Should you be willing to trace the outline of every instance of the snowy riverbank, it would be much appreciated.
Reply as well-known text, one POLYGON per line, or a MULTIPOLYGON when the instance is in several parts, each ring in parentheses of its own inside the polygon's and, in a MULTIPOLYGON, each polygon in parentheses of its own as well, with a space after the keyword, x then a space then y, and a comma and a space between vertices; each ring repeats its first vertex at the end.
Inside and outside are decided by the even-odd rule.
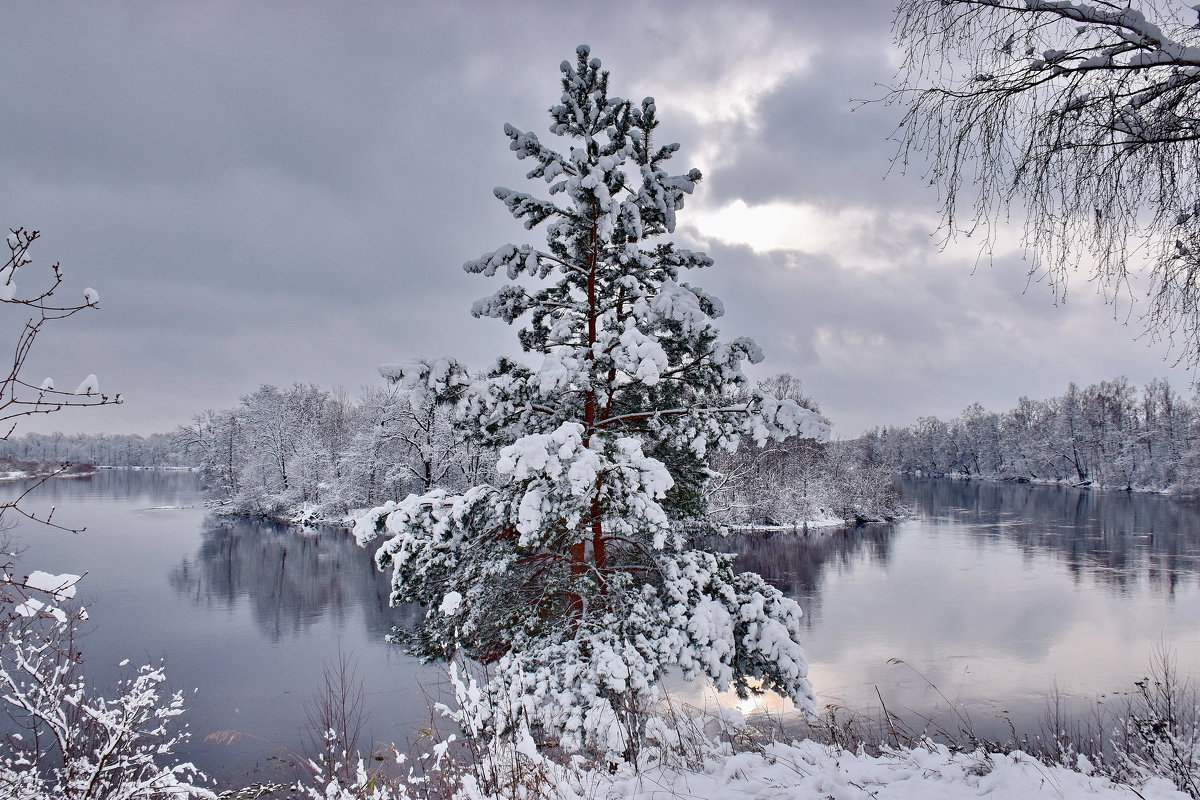
POLYGON ((300 791, 305 800, 413 800, 426 796, 426 782, 431 780, 449 800, 652 800, 941 800, 1039 800, 1189 800, 1189 796, 1163 777, 1148 777, 1126 785, 1095 774, 1086 758, 1079 757, 1075 768, 1044 763, 1023 752, 955 752, 940 744, 893 748, 873 756, 807 740, 788 744, 773 742, 751 752, 712 754, 696 767, 652 766, 635 773, 621 767, 616 772, 557 764, 545 758, 530 740, 482 766, 456 765, 445 759, 445 749, 454 739, 432 748, 440 753, 421 776, 395 782, 360 771, 355 780, 303 786, 300 791))
POLYGON ((0 458, 0 481, 15 481, 33 479, 44 479, 54 477, 66 478, 85 477, 95 474, 97 468, 94 464, 74 463, 29 461, 10 458, 0 458))
POLYGON ((1018 750, 1010 753, 954 753, 942 745, 892 750, 876 757, 822 745, 811 740, 790 744, 772 743, 760 753, 741 753, 709 761, 700 771, 653 770, 638 776, 616 779, 594 796, 635 800, 663 800, 686 797, 695 800, 734 800, 742 798, 772 798, 776 800, 808 800, 815 797, 836 800, 958 800, 987 797, 991 800, 1029 800, 1034 797, 1061 800, 1105 799, 1183 800, 1188 797, 1162 778, 1153 778, 1135 787, 1116 784, 1105 778, 1089 775, 1090 767, 1083 758, 1080 771, 1058 766, 1048 766, 1018 750))
POLYGON ((1111 484, 1090 480, 1040 478, 1021 475, 973 474, 959 472, 943 473, 925 473, 917 471, 898 473, 905 477, 921 479, 940 479, 962 481, 981 481, 997 483, 1014 483, 1082 489, 1092 489, 1110 491, 1133 492, 1141 494, 1156 494, 1179 497, 1194 497, 1197 491, 1195 487, 1187 487, 1177 484, 1165 488, 1150 486, 1122 484, 1111 484))

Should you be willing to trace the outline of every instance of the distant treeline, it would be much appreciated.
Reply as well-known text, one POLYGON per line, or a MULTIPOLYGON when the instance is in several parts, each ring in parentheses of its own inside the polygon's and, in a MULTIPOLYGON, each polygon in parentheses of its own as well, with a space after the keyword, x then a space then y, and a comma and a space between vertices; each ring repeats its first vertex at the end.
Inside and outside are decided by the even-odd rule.
POLYGON ((435 487, 462 488, 484 480, 494 458, 488 459, 452 431, 443 412, 430 405, 414 405, 390 386, 370 388, 355 402, 344 393, 298 383, 284 390, 268 384, 243 397, 234 408, 204 411, 174 433, 174 444, 198 463, 207 489, 228 512, 279 519, 336 520, 349 509, 368 507, 435 487))
POLYGON ((32 433, 0 441, 0 457, 20 461, 47 464, 71 463, 123 467, 173 467, 194 465, 195 459, 175 446, 173 436, 168 434, 153 434, 144 437, 136 434, 66 434, 57 432, 48 434, 32 433))
MULTIPOLYGON (((285 520, 339 520, 348 510, 371 507, 438 488, 453 492, 493 480, 498 453, 483 448, 451 424, 447 410, 389 385, 370 388, 354 401, 342 392, 297 383, 286 390, 268 384, 245 396, 234 408, 204 411, 174 433, 173 444, 201 468, 203 479, 214 499, 229 512, 285 520)), ((732 525, 786 525, 821 518, 857 520, 890 518, 897 513, 898 501, 887 470, 862 466, 857 444, 823 444, 796 439, 760 449, 745 441, 736 453, 721 453, 710 466, 715 470, 705 500, 718 521, 732 525)), ((799 381, 789 376, 776 376, 768 388, 780 397, 790 393, 817 410, 799 391, 799 381)))
POLYGON ((859 439, 866 460, 901 472, 1057 481, 1126 489, 1194 489, 1200 485, 1200 403, 1177 394, 1164 379, 1154 380, 1139 391, 1124 377, 1120 377, 1081 388, 1072 382, 1061 396, 1043 400, 1020 399, 1015 407, 1005 412, 991 412, 975 402, 949 422, 929 416, 919 419, 913 426, 876 428, 859 439))

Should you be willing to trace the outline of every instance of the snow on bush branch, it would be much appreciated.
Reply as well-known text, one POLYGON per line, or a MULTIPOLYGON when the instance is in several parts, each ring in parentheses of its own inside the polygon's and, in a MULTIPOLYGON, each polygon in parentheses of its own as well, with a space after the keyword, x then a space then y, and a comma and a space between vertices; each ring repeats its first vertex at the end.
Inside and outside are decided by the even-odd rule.
POLYGON ((0 646, 0 696, 22 734, 11 734, 0 752, 0 791, 14 800, 92 800, 134 800, 138 798, 215 798, 213 793, 192 783, 202 776, 191 763, 170 763, 169 755, 189 734, 174 727, 174 719, 183 713, 183 696, 178 692, 164 698, 160 688, 166 679, 161 667, 143 666, 119 683, 111 700, 93 693, 79 675, 78 653, 72 650, 73 632, 68 621, 53 621, 32 636, 28 627, 9 627, 0 646))
MULTIPOLYGON (((56 391, 52 378, 47 378, 36 385, 29 383, 20 375, 34 341, 46 323, 67 318, 85 309, 99 307, 99 293, 90 287, 83 290, 83 303, 59 302, 52 298, 62 284, 63 274, 59 263, 52 264, 49 284, 32 294, 19 295, 15 278, 17 272, 33 262, 29 249, 40 236, 39 232, 18 227, 11 230, 7 238, 10 256, 0 269, 0 302, 24 307, 34 314, 26 323, 16 342, 12 370, 0 383, 0 426, 23 416, 53 413, 67 406, 88 406, 121 403, 121 395, 110 396, 99 393, 96 375, 88 375, 75 392, 56 391)), ((4 438, 12 434, 15 421, 4 434, 4 438)))

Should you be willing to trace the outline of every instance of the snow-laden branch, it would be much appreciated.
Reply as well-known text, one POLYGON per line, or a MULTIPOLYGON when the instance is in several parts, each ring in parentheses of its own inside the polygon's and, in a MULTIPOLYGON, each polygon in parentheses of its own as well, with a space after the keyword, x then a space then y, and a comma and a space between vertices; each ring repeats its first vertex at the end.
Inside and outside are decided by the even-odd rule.
POLYGON ((74 652, 71 622, 49 620, 44 628, 25 626, 9 627, 0 643, 0 699, 25 735, 7 738, 0 746, 0 788, 22 787, 18 797, 38 800, 51 797, 66 800, 136 800, 147 797, 215 800, 216 795, 199 784, 205 778, 191 763, 173 763, 173 750, 188 738, 186 731, 175 729, 175 719, 185 711, 181 692, 165 696, 160 689, 166 678, 161 668, 144 666, 118 684, 116 696, 102 697, 87 687, 79 673, 78 653, 74 652), (43 743, 47 736, 54 742, 52 748, 43 743))

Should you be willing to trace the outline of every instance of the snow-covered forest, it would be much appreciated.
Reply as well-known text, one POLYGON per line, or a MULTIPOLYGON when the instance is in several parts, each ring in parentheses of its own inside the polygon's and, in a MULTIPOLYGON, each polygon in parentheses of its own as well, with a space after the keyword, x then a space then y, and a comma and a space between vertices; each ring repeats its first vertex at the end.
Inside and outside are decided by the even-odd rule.
POLYGON ((488 458, 462 443, 462 436, 452 431, 444 412, 430 403, 412 403, 392 386, 373 387, 354 400, 342 391, 328 391, 312 385, 295 384, 285 390, 265 385, 243 397, 235 408, 205 411, 173 433, 174 446, 201 469, 204 482, 215 500, 226 512, 275 518, 341 521, 349 509, 370 507, 389 498, 435 487, 455 488, 490 469, 488 458))
POLYGON ((1061 395, 1043 400, 1020 399, 1015 407, 1003 412, 989 411, 975 402, 950 421, 925 416, 911 426, 878 428, 858 439, 866 460, 899 472, 932 475, 957 475, 1062 482, 1123 489, 1194 491, 1200 484, 1200 398, 1186 399, 1163 380, 1155 380, 1138 390, 1122 376, 1083 387, 1071 383, 1061 395))
MULTIPOLYGON (((214 501, 223 512, 290 520, 341 522, 349 511, 375 506, 388 499, 440 489, 454 492, 493 478, 498 448, 481 445, 452 423, 448 409, 427 396, 404 391, 393 381, 355 397, 299 383, 285 389, 264 385, 231 408, 203 412, 173 433, 169 442, 151 439, 164 447, 164 462, 198 466, 214 501)), ((717 452, 708 467, 713 471, 702 497, 715 522, 733 526, 793 526, 890 519, 897 515, 900 503, 890 484, 890 468, 865 461, 859 444, 796 438, 761 446, 746 437, 735 452, 717 452)), ((819 412, 816 402, 804 395, 795 376, 779 375, 763 382, 763 387, 819 412)), ((81 443, 73 452, 94 452, 106 444, 91 437, 74 437, 81 443)))

